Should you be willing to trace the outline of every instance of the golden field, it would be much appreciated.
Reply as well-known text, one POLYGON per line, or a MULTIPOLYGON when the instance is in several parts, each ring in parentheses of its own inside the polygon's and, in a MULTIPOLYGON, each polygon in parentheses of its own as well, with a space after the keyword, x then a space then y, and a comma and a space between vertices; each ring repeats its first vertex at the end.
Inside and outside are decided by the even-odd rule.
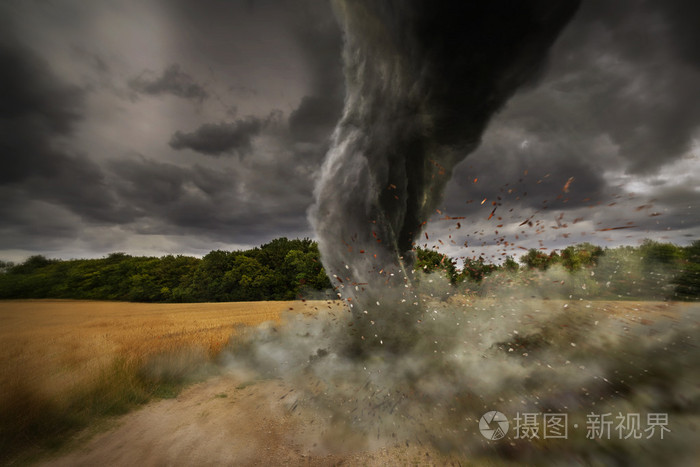
POLYGON ((280 321, 284 312, 313 312, 320 307, 332 306, 330 302, 319 301, 162 304, 62 300, 20 300, 16 301, 0 301, 0 452, 0 460, 18 449, 39 445, 55 437, 57 444, 69 432, 79 430, 101 416, 122 413, 154 396, 171 396, 225 348, 240 327, 253 326, 268 321, 280 321))

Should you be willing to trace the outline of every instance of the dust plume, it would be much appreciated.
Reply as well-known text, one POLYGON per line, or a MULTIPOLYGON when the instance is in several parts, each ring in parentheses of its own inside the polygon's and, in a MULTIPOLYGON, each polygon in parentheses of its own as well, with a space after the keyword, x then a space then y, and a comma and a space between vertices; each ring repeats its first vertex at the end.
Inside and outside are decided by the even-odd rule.
MULTIPOLYGON (((283 325, 272 325, 252 331, 226 360, 227 368, 245 379, 280 378, 294 389, 284 398, 289 415, 303 421, 304 432, 296 434, 294 442, 311 455, 354 453, 388 448, 397 452, 442 453, 445 463, 513 461, 565 465, 654 465, 671 460, 678 465, 692 464, 700 454, 694 441, 700 403, 700 377, 695 367, 700 359, 700 305, 659 302, 626 302, 569 298, 564 287, 559 294, 549 289, 545 299, 536 282, 519 290, 527 298, 512 297, 513 288, 489 286, 486 298, 459 294, 443 277, 426 276, 415 287, 420 306, 415 313, 419 338, 401 353, 376 350, 362 360, 344 350, 355 322, 349 309, 329 309, 310 316, 289 315, 283 325), (506 414, 511 424, 506 439, 491 442, 479 433, 479 417, 493 409, 506 414), (553 413, 568 415, 568 436, 563 439, 543 439, 542 416, 553 413), (537 438, 526 438, 515 428, 516 418, 526 413, 539 414, 537 438), (643 421, 637 437, 625 438, 617 416, 637 415, 643 421), (608 414, 611 435, 590 436, 590 415, 608 414), (666 414, 670 432, 649 434, 645 419, 651 414, 666 414)), ((542 273, 540 283, 558 281, 560 270, 542 273)))

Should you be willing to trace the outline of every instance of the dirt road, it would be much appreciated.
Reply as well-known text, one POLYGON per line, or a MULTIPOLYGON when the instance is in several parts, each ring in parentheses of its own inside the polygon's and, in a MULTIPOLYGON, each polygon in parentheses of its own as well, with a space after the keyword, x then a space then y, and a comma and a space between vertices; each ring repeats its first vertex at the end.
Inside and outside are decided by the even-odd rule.
POLYGON ((358 449, 356 443, 344 450, 341 439, 332 446, 323 443, 329 426, 295 403, 297 397, 293 388, 278 380, 244 382, 233 376, 221 376, 187 388, 175 399, 157 401, 136 412, 123 416, 116 427, 95 436, 82 446, 71 453, 45 460, 41 465, 50 466, 103 466, 234 465, 306 465, 313 466, 340 465, 383 465, 398 464, 441 465, 449 460, 434 451, 413 447, 389 447, 375 446, 358 449))

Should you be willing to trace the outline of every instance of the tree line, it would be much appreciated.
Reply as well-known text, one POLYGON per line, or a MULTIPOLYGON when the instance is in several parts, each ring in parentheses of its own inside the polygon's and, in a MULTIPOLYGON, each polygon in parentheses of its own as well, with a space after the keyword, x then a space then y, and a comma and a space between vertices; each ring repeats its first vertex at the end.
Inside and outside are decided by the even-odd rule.
POLYGON ((212 251, 202 258, 183 256, 146 257, 115 253, 100 259, 56 260, 34 255, 19 265, 0 263, 0 298, 57 298, 162 302, 248 301, 257 300, 292 300, 299 297, 322 293, 332 286, 321 264, 317 244, 309 239, 295 239, 279 238, 259 247, 243 251, 212 251))
MULTIPOLYGON (((0 262, 0 299, 29 298, 51 298, 113 300, 150 302, 182 302, 276 300, 291 300, 303 297, 333 298, 332 286, 321 263, 318 245, 312 240, 279 238, 256 248, 234 252, 215 250, 200 258, 185 256, 146 257, 115 253, 100 259, 56 260, 36 255, 19 264, 0 262)), ((458 269, 455 260, 435 250, 416 248, 414 270, 426 273, 438 273, 465 292, 486 295, 496 290, 517 295, 536 293, 543 296, 579 298, 677 300, 700 300, 700 240, 687 247, 647 240, 638 247, 601 248, 586 242, 548 253, 540 249, 530 249, 517 261, 509 256, 499 265, 488 262, 482 257, 463 259, 462 269, 458 269)))
POLYGON ((464 291, 484 295, 493 291, 517 293, 536 293, 543 296, 578 298, 661 300, 700 300, 700 240, 685 247, 645 239, 641 245, 604 248, 587 243, 582 243, 547 253, 543 250, 533 248, 521 257, 519 263, 508 255, 500 266, 486 261, 483 257, 464 259, 462 270, 457 269, 454 260, 434 250, 417 249, 415 267, 427 273, 439 271, 454 285, 461 285, 464 291))

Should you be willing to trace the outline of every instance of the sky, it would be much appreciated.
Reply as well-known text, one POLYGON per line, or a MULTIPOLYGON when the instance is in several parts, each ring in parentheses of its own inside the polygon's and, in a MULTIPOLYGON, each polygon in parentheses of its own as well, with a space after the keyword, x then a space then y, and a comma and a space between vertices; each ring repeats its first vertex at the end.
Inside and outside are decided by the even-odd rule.
MULTIPOLYGON (((199 1, 5 1, 0 8, 0 258, 17 262, 35 253, 58 258, 100 257, 115 251, 150 255, 179 254, 202 255, 212 250, 249 248, 279 237, 315 237, 306 214, 314 201, 314 187, 344 102, 343 37, 330 3, 321 0, 199 1)), ((520 89, 490 122, 477 149, 458 165, 447 185, 442 206, 427 225, 421 243, 457 257, 483 254, 494 260, 530 247, 554 249, 583 241, 604 245, 636 244, 644 238, 687 244, 700 237, 700 32, 696 25, 700 4, 691 1, 586 0, 556 42, 537 80, 520 89)))

